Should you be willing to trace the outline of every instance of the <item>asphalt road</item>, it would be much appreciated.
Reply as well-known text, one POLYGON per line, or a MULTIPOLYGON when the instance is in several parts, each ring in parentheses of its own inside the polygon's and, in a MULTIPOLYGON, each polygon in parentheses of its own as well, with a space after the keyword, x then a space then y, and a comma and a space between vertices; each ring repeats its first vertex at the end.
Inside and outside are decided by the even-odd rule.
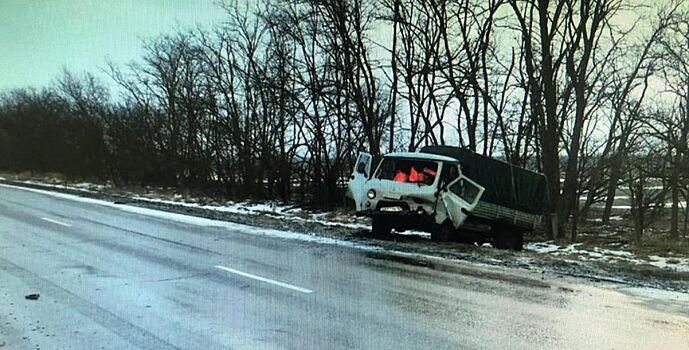
POLYGON ((689 299, 686 294, 604 285, 543 274, 456 262, 420 263, 415 260, 367 249, 284 238, 250 226, 183 222, 113 204, 107 205, 0 185, 0 349, 338 349, 343 348, 398 349, 689 349, 689 299), (39 300, 24 299, 30 293, 40 293, 39 300))

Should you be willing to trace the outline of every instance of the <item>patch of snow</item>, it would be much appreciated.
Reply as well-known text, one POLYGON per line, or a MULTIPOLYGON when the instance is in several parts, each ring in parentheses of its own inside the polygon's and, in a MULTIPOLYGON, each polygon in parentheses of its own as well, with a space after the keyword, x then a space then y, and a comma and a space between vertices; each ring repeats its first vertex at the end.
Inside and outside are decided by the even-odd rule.
MULTIPOLYGON (((613 205, 611 208, 613 209, 624 210, 631 210, 631 205, 613 205)), ((679 203, 678 201, 678 205, 683 208, 688 204, 684 201, 680 201, 679 203)), ((664 203, 665 206, 668 207, 672 206, 672 202, 668 202, 664 203)), ((602 208, 605 206, 601 205, 597 205, 591 207, 595 208, 602 208)))
MULTIPOLYGON (((402 232, 397 232, 396 230, 396 233, 400 235, 419 236, 425 238, 430 239, 430 233, 426 232, 410 230, 409 230, 402 232)), ((365 225, 367 229, 370 226, 366 225, 365 225)))
POLYGON ((581 243, 574 243, 562 248, 561 249, 557 251, 555 255, 566 254, 581 254, 586 251, 580 250, 577 248, 583 244, 581 243))
POLYGON ((581 249, 582 243, 575 243, 563 247, 556 244, 552 241, 547 241, 545 242, 533 242, 529 243, 524 246, 525 250, 543 254, 560 255, 579 255, 586 258, 601 259, 606 260, 612 258, 635 258, 636 256, 632 252, 620 250, 614 250, 594 247, 592 251, 581 249))
POLYGON ((561 247, 555 244, 551 240, 546 242, 531 242, 524 245, 524 250, 530 251, 538 253, 551 253, 559 250, 561 247))
POLYGON ((664 269, 680 272, 689 272, 689 258, 650 256, 648 258, 650 262, 629 251, 623 250, 618 250, 595 247, 591 250, 583 249, 582 243, 571 244, 563 247, 556 244, 552 241, 544 242, 532 242, 524 245, 524 250, 542 254, 549 254, 555 256, 559 256, 566 255, 574 257, 578 260, 583 261, 623 261, 638 265, 649 264, 664 269))
POLYGON ((607 255, 611 255, 621 257, 633 258, 636 255, 633 253, 628 251, 616 250, 602 249, 596 248, 596 250, 598 250, 604 254, 607 255))
MULTIPOLYGON (((86 189, 91 190, 93 189, 98 190, 102 190, 106 187, 103 185, 96 184, 85 182, 81 182, 83 183, 77 183, 72 186, 74 187, 81 189, 86 189)), ((68 188, 71 187, 71 186, 67 186, 68 188)))
POLYGON ((558 251, 554 252, 554 255, 575 254, 594 260, 624 260, 635 259, 637 258, 635 254, 631 252, 622 250, 614 250, 596 247, 593 247, 593 251, 580 248, 581 243, 575 243, 577 244, 572 244, 558 251))
MULTIPOLYGON (((620 216, 612 216, 608 218, 610 219, 608 220, 613 221, 621 221, 624 219, 620 216)), ((591 218, 586 221, 593 222, 602 222, 602 218, 591 218)))
POLYGON ((649 264, 660 268, 672 270, 679 272, 689 272, 689 258, 674 258, 676 257, 669 258, 652 255, 648 257, 650 259, 649 264))
MULTIPOLYGON (((187 202, 175 200, 169 200, 145 197, 141 196, 133 196, 132 199, 137 200, 158 203, 205 209, 231 213, 256 215, 268 213, 283 213, 293 209, 289 206, 282 206, 272 202, 270 203, 258 203, 242 202, 236 203, 232 202, 228 202, 224 205, 209 205, 196 202, 187 202)), ((183 199, 180 194, 176 199, 183 199)))

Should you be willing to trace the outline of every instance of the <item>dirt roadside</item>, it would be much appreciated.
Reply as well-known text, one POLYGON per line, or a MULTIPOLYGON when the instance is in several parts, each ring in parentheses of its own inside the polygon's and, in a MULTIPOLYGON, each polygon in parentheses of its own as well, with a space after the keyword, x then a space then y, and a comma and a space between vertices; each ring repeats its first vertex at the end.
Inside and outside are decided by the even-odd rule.
POLYGON ((0 183, 4 184, 59 192, 123 204, 230 222, 302 233, 379 247, 386 253, 399 257, 398 252, 404 254, 405 259, 413 259, 407 263, 419 264, 434 268, 443 268, 438 258, 527 270, 533 272, 548 273, 585 279, 592 282, 610 282, 634 286, 649 287, 689 293, 689 273, 665 270, 651 265, 627 264, 615 261, 587 261, 573 260, 563 256, 554 256, 525 251, 521 252, 505 251, 487 247, 473 246, 455 242, 434 242, 422 236, 394 234, 386 237, 376 237, 367 229, 332 223, 325 224, 308 220, 288 220, 268 213, 257 215, 221 211, 166 202, 158 202, 134 198, 130 192, 107 189, 83 191, 79 189, 0 179, 0 183))

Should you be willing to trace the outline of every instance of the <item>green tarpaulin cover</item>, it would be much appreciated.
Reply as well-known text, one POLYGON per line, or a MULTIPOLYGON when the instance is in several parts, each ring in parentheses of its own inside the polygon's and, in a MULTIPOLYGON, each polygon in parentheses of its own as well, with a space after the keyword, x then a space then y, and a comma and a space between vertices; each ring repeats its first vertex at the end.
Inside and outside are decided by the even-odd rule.
POLYGON ((457 159, 461 166, 463 174, 475 181, 485 188, 481 200, 498 205, 533 214, 543 215, 546 195, 546 181, 543 175, 502 161, 478 154, 466 148, 443 146, 425 146, 419 152, 446 156, 457 159))

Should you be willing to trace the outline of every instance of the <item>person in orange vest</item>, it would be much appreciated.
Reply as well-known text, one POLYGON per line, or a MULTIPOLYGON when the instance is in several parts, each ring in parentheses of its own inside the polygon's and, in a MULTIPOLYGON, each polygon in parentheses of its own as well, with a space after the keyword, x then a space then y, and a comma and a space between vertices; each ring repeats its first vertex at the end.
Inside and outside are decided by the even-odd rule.
POLYGON ((396 182, 406 182, 408 178, 406 174, 401 170, 397 170, 396 174, 393 180, 396 182))
POLYGON ((410 171, 409 178, 409 182, 415 183, 419 183, 424 181, 424 174, 421 172, 417 172, 415 168, 412 166, 410 171))

